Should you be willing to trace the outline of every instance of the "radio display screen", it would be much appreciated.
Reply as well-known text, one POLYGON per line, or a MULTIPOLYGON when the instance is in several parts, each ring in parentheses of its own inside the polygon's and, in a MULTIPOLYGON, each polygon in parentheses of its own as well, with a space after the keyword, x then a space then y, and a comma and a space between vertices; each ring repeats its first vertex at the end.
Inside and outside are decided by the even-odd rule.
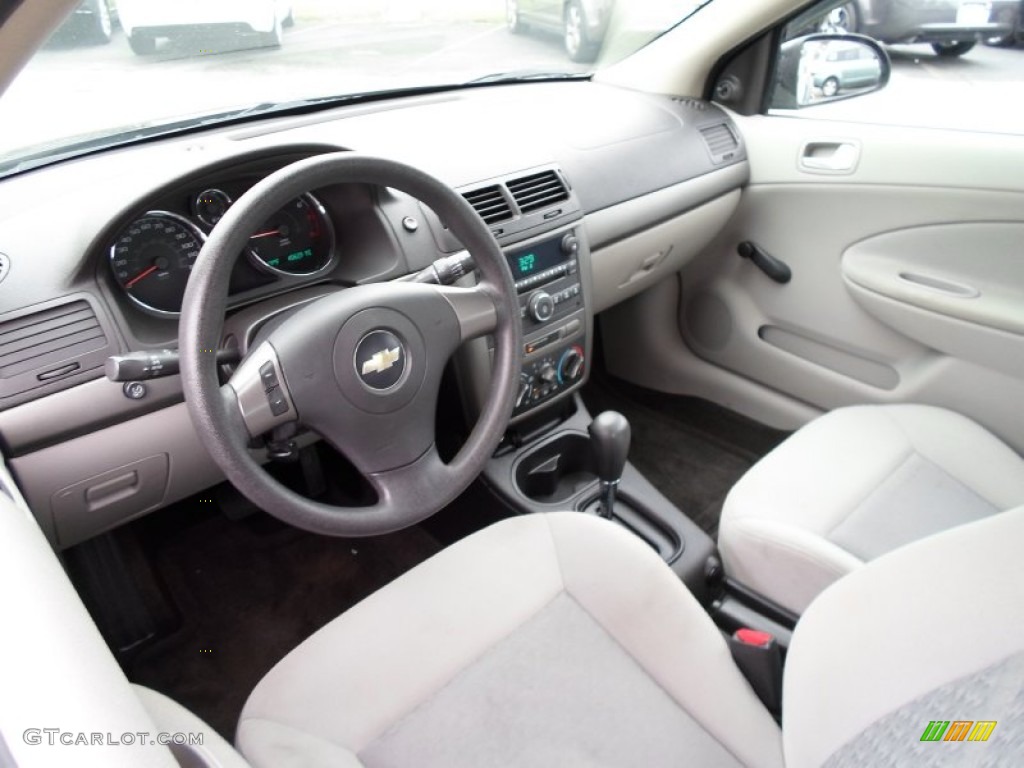
POLYGON ((514 281, 522 280, 558 265, 567 260, 562 252, 559 239, 553 239, 539 243, 532 247, 508 252, 506 256, 514 281))

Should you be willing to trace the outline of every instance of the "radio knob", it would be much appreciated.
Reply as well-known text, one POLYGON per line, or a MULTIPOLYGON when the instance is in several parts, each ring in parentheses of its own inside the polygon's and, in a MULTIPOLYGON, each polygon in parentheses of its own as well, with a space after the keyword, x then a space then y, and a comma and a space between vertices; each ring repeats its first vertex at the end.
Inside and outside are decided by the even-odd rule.
POLYGON ((528 304, 528 310, 531 317, 538 322, 545 322, 551 318, 554 313, 555 304, 552 298, 546 291, 536 291, 530 298, 528 304))
POLYGON ((574 346, 565 352, 559 362, 558 369, 558 376, 559 382, 563 384, 573 382, 580 378, 584 367, 584 358, 582 350, 578 347, 574 346))
POLYGON ((568 233, 562 238, 561 245, 561 249, 563 253, 571 257, 576 255, 579 250, 579 240, 573 233, 568 233))

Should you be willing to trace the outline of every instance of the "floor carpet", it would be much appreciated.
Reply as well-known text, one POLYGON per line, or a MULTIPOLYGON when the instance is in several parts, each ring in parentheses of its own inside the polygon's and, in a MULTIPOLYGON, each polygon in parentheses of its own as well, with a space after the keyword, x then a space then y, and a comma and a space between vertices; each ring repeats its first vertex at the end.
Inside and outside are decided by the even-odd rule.
POLYGON ((246 695, 272 666, 310 634, 371 593, 439 550, 441 546, 418 526, 385 536, 354 540, 323 537, 303 532, 260 514, 236 524, 218 515, 176 532, 156 545, 151 557, 159 580, 182 620, 176 632, 148 646, 124 663, 129 679, 165 693, 191 710, 231 741, 246 695))

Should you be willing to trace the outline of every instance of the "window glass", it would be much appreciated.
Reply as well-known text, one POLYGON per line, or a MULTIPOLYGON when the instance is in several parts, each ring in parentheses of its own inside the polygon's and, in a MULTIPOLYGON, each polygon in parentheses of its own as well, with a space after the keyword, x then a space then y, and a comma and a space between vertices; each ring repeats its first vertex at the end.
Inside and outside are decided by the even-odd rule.
POLYGON ((0 99, 0 175, 30 168, 67 155, 237 116, 243 117, 386 93, 407 93, 415 89, 443 89, 522 79, 534 80, 584 77, 603 64, 623 58, 688 17, 708 0, 391 0, 81 0, 47 45, 40 49, 0 99))
MULTIPOLYGON (((807 96, 807 103, 794 113, 791 102, 776 91, 771 111, 809 118, 1024 134, 1024 33, 1022 27, 1024 4, 1021 0, 861 0, 850 2, 827 0, 808 9, 788 24, 783 34, 784 43, 816 31, 865 34, 883 44, 891 63, 891 79, 883 89, 850 98, 842 98, 857 91, 839 86, 839 91, 826 98, 822 91, 822 82, 831 92, 834 82, 818 76, 807 96)), ((870 55, 866 49, 837 50, 816 63, 800 59, 808 70, 831 63, 852 69, 870 55)), ((837 81, 845 73, 832 73, 837 81)))

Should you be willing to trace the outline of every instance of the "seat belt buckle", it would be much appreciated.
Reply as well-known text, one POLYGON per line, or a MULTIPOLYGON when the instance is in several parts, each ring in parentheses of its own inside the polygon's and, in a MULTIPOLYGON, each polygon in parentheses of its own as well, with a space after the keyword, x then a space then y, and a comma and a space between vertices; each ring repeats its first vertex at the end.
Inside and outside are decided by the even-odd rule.
POLYGON ((746 627, 735 630, 727 639, 729 647, 736 665, 750 684, 757 696, 778 721, 781 711, 783 660, 781 647, 771 633, 746 627))

